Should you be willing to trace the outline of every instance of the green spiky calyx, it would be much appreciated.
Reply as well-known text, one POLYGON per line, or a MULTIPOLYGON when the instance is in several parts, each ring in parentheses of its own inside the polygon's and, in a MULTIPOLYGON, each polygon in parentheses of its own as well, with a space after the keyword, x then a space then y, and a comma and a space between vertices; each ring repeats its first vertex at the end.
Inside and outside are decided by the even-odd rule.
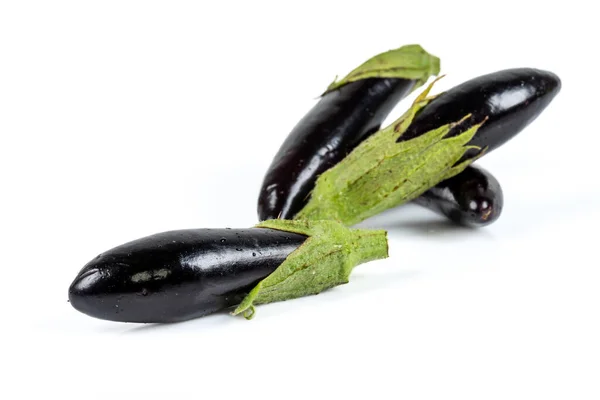
POLYGON ((457 164, 469 149, 483 150, 478 147, 468 145, 481 125, 476 125, 458 135, 446 138, 451 129, 463 120, 441 126, 418 137, 397 143, 398 138, 405 132, 418 112, 429 104, 433 98, 427 97, 435 81, 417 98, 409 110, 390 126, 375 133, 356 148, 344 159, 319 177, 308 203, 294 218, 302 220, 319 220, 332 219, 349 226, 389 209, 414 199, 436 184, 461 172, 470 164, 483 154, 457 164))
POLYGON ((249 320, 255 315, 255 305, 287 300, 319 293, 335 286, 348 283, 350 274, 354 267, 365 262, 388 257, 387 232, 382 230, 351 229, 334 221, 268 220, 257 225, 257 227, 268 228, 307 235, 308 237, 305 242, 288 256, 284 262, 270 275, 258 283, 233 312, 234 315, 242 314, 249 320))

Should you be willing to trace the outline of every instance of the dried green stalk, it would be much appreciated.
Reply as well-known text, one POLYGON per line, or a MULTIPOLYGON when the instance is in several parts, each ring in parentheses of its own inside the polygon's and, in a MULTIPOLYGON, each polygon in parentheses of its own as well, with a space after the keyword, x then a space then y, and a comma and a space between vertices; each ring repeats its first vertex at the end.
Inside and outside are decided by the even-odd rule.
POLYGON ((388 257, 386 230, 371 230, 351 229, 334 221, 311 221, 267 220, 256 226, 307 235, 308 237, 302 245, 288 256, 284 262, 270 275, 257 284, 234 311, 233 315, 242 314, 249 320, 255 313, 255 305, 287 300, 318 293, 335 286, 348 283, 350 274, 354 267, 365 262, 388 257))
POLYGON ((335 220, 349 226, 389 209, 414 199, 436 184, 461 172, 470 164, 484 153, 479 147, 467 145, 482 124, 476 125, 455 137, 445 138, 451 129, 463 120, 441 126, 418 137, 397 143, 397 139, 405 132, 418 112, 428 104, 434 97, 427 97, 435 81, 417 98, 409 110, 394 123, 376 133, 362 143, 343 160, 319 177, 308 203, 294 218, 300 220, 335 220), (470 148, 480 150, 480 155, 455 165, 470 148))
POLYGON ((344 78, 329 85, 325 93, 335 90, 348 83, 369 78, 398 78, 416 80, 415 89, 423 85, 431 76, 438 75, 440 68, 440 59, 437 57, 428 53, 419 45, 414 44, 412 45, 406 45, 399 48, 382 53, 371 58, 352 71, 344 78))

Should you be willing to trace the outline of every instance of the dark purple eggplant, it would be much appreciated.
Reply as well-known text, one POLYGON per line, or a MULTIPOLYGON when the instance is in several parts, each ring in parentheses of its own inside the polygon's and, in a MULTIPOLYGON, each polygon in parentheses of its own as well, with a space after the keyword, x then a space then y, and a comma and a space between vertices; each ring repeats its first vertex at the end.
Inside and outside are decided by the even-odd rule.
POLYGON ((69 299, 74 308, 90 316, 102 319, 125 322, 177 322, 206 315, 238 304, 258 282, 269 275, 297 248, 306 240, 307 236, 266 228, 244 229, 198 229, 171 231, 150 236, 124 244, 101 254, 84 266, 69 288, 69 299))
MULTIPOLYGON (((458 121, 470 113, 470 116, 450 131, 446 137, 455 136, 480 123, 484 122, 468 145, 486 148, 487 153, 494 150, 515 136, 539 116, 560 90, 561 82, 558 76, 551 72, 529 68, 519 68, 499 71, 472 79, 441 94, 435 98, 421 110, 404 133, 398 138, 398 142, 410 140, 438 127, 458 121)), ((468 156, 472 156, 477 152, 469 152, 468 156)))
POLYGON ((319 102, 302 118, 283 143, 273 160, 267 172, 260 190, 258 205, 258 220, 277 219, 291 219, 305 205, 318 176, 336 164, 365 139, 380 128, 381 124, 399 101, 412 91, 415 85, 415 80, 395 78, 371 78, 351 82, 323 95, 319 102))
POLYGON ((482 168, 471 165, 462 172, 449 179, 441 182, 427 191, 415 200, 415 203, 434 211, 445 216, 452 221, 458 224, 470 227, 481 227, 490 224, 499 218, 503 207, 503 194, 500 184, 492 174, 482 168))
MULTIPOLYGON (((451 130, 447 137, 457 135, 485 120, 469 144, 486 149, 487 153, 496 149, 519 133, 539 116, 560 90, 561 82, 557 75, 547 71, 525 68, 500 71, 475 78, 441 94, 430 102, 414 119, 406 131, 399 137, 398 142, 409 140, 443 125, 457 121, 466 115, 471 114, 468 118, 451 130)), ((488 225, 499 217, 503 206, 503 194, 499 183, 490 173, 482 169, 471 167, 459 174, 438 184, 416 199, 415 203, 422 205, 446 216, 451 220, 462 225, 477 227, 488 225)), ((459 162, 476 155, 480 151, 469 151, 459 162)))

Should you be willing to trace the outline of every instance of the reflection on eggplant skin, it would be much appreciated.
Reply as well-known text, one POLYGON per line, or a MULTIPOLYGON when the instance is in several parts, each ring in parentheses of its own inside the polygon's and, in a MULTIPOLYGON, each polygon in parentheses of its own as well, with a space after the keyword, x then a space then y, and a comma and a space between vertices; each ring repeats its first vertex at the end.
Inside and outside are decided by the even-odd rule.
POLYGON ((521 85, 522 86, 507 90, 503 92, 494 94, 489 98, 489 107, 492 113, 499 113, 505 110, 508 110, 522 103, 528 102, 527 100, 535 97, 535 90, 530 86, 521 85))

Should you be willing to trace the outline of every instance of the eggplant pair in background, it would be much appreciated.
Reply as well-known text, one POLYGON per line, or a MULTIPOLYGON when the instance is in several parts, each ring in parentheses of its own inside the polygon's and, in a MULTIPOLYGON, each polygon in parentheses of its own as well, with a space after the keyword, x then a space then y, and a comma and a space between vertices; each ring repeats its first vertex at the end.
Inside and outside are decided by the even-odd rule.
MULTIPOLYGON (((200 317, 236 306, 248 305, 245 309, 253 311, 252 305, 295 298, 346 283, 352 267, 364 262, 387 257, 387 244, 384 231, 355 230, 347 227, 375 213, 368 211, 353 215, 352 210, 361 208, 352 197, 335 199, 344 213, 319 207, 320 201, 329 201, 313 195, 325 176, 337 168, 360 169, 362 165, 356 154, 363 154, 369 142, 403 123, 401 118, 383 130, 380 126, 398 102, 439 72, 439 60, 418 46, 406 46, 372 58, 340 81, 331 85, 318 102, 299 122, 284 141, 265 175, 258 201, 259 226, 247 229, 194 229, 165 232, 133 241, 104 252, 85 265, 69 287, 69 299, 74 308, 92 317, 121 322, 175 322, 200 317), (321 227, 311 231, 296 228, 304 225, 321 227), (289 230, 271 228, 278 225, 291 226, 289 230), (311 211, 317 211, 318 218, 311 218, 311 211)), ((561 82, 554 73, 537 69, 519 68, 496 72, 473 79, 431 98, 412 118, 409 125, 385 146, 421 146, 420 139, 443 127, 450 127, 442 140, 451 140, 477 127, 456 165, 466 165, 456 175, 433 182, 410 199, 417 204, 432 210, 461 225, 480 228, 497 220, 503 208, 503 192, 493 174, 471 163, 510 140, 538 117, 560 90, 561 82)), ((416 168, 424 168, 425 161, 417 158, 405 160, 416 168)), ((365 203, 377 199, 380 193, 364 193, 365 203)), ((395 177, 399 182, 385 182, 399 187, 411 177, 395 177)))
MULTIPOLYGON (((446 137, 456 136, 477 125, 482 124, 468 145, 483 148, 486 154, 496 149, 519 133, 539 116, 560 90, 561 80, 551 72, 528 68, 518 68, 487 74, 466 82, 437 96, 419 112, 405 132, 398 138, 397 142, 406 142, 442 126, 459 122, 446 137)), ((275 157, 266 175, 258 202, 258 215, 261 220, 275 218, 295 218, 310 201, 311 194, 319 175, 314 172, 317 165, 321 174, 344 159, 350 151, 330 151, 330 131, 315 132, 315 126, 302 120, 286 140, 275 157), (311 140, 307 145, 307 138, 316 137, 324 138, 320 141, 311 140), (295 151, 288 151, 294 144, 295 151)), ((500 185, 490 172, 472 166, 448 180, 439 183, 415 199, 416 203, 444 215, 456 223, 474 227, 487 225, 499 218, 503 205, 503 195, 500 185)), ((369 138, 370 134, 356 135, 357 129, 336 130, 336 143, 354 143, 354 149, 369 138)), ((331 112, 340 113, 340 105, 331 106, 328 102, 319 102, 309 114, 327 115, 328 107, 332 107, 331 112)), ((468 150, 461 161, 480 156, 481 151, 468 150)), ((325 215, 339 220, 336 215, 325 215)), ((369 97, 368 92, 361 95, 369 97)), ((372 110, 375 116, 378 110, 372 110)))

